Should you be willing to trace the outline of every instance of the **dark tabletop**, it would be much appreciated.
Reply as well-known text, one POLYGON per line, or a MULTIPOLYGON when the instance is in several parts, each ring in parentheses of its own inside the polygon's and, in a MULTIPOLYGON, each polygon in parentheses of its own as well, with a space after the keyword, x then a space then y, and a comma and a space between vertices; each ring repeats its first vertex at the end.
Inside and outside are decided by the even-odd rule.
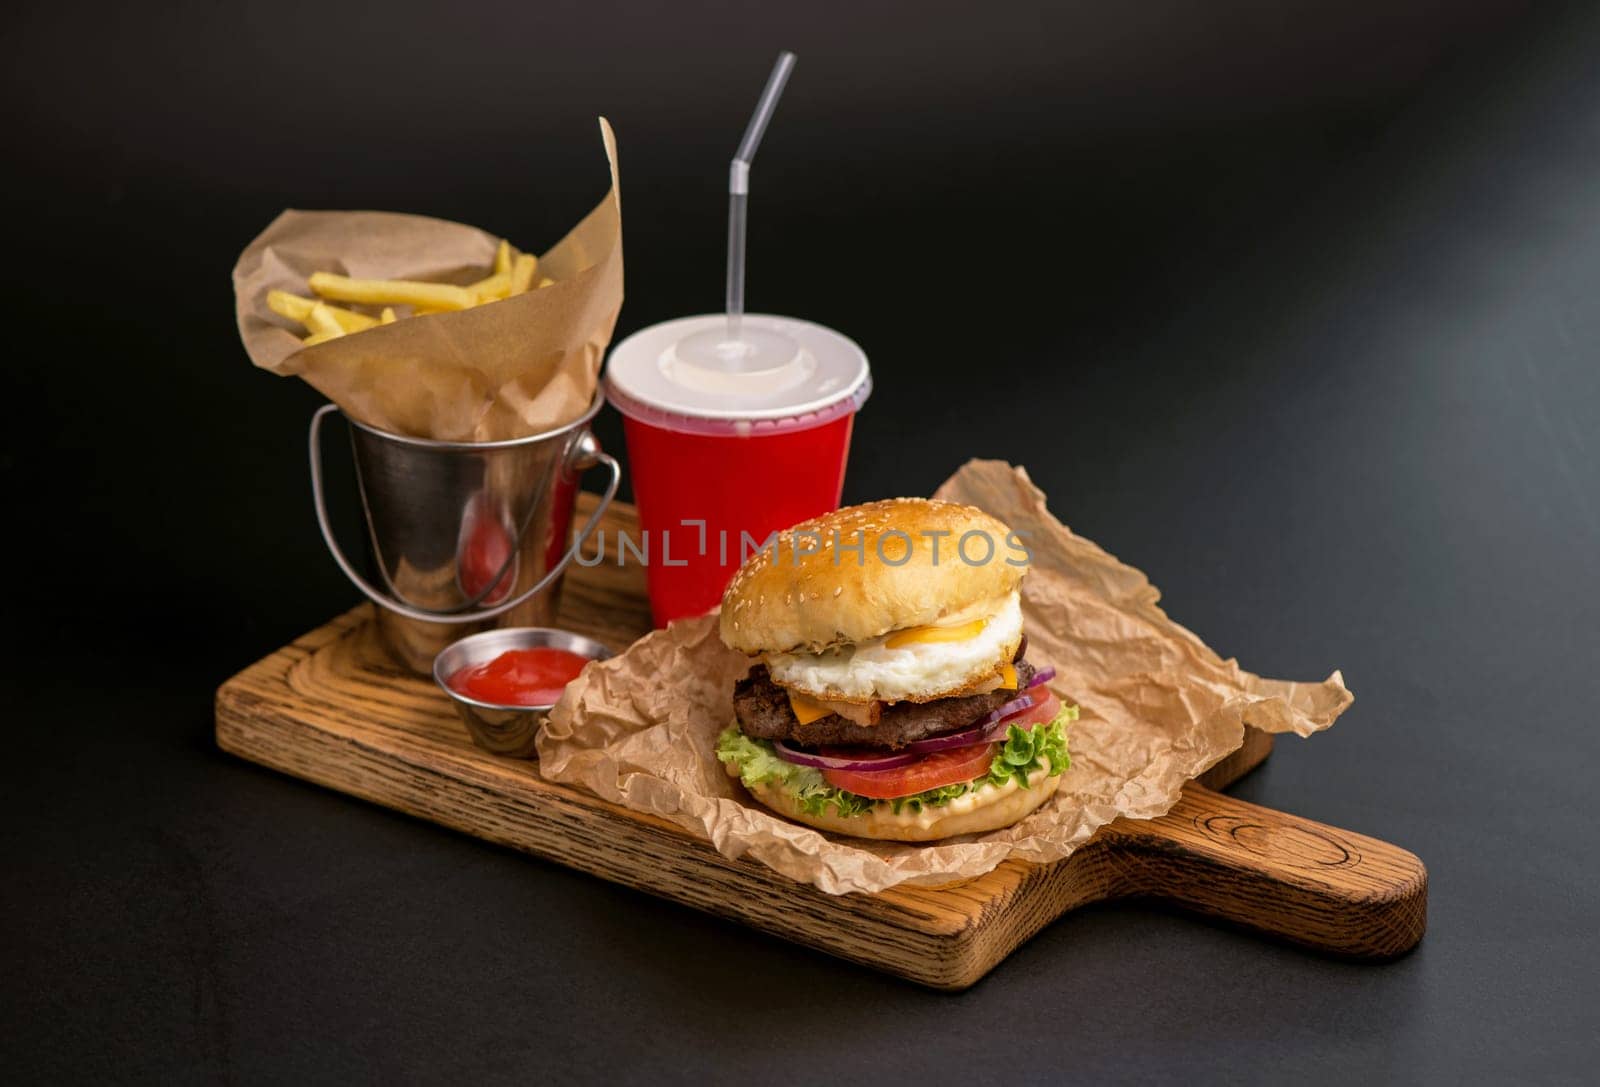
POLYGON ((1251 5, 922 5, 914 18, 866 3, 798 6, 792 18, 638 5, 362 6, 24 5, 3 38, 11 143, 5 492, 11 503, 1 1019, 6 1080, 295 1081, 305 1080, 1016 1081, 1577 1081, 1595 1066, 1600 910, 1594 787, 1600 756, 1600 131, 1600 17, 1500 4, 1251 5), (236 340, 227 274, 236 251, 282 207, 383 207, 459 218, 538 248, 590 207, 605 185, 593 114, 608 114, 621 140, 629 293, 618 332, 720 305, 724 163, 777 47, 801 60, 753 178, 750 305, 817 319, 853 334, 871 354, 877 389, 859 420, 846 498, 926 493, 971 454, 1024 463, 1066 522, 1152 576, 1171 615, 1255 672, 1301 680, 1341 668, 1358 699, 1332 733, 1281 745, 1237 795, 1409 847, 1431 870, 1429 933, 1415 953, 1385 966, 1336 961, 1139 903, 1088 909, 1056 922, 965 995, 940 996, 706 916, 337 795, 222 755, 211 740, 211 692, 229 675, 356 600, 323 550, 310 514, 301 443, 315 393, 251 369, 236 340))

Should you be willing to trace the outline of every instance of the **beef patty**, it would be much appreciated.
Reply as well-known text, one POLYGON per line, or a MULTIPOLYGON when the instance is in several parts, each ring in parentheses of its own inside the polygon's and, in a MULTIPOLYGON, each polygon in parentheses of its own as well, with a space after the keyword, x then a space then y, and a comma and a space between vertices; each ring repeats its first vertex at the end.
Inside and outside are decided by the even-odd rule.
MULTIPOLYGON (((865 727, 833 713, 803 725, 795 717, 784 689, 772 681, 767 665, 758 664, 736 685, 733 698, 736 717, 743 732, 755 738, 785 741, 802 746, 849 745, 896 749, 916 741, 968 727, 1016 696, 1013 690, 998 690, 982 694, 947 698, 925 703, 899 702, 884 705, 879 723, 865 727)), ((1019 685, 1025 689, 1034 674, 1034 668, 1021 658, 1021 649, 1015 662, 1019 685)))

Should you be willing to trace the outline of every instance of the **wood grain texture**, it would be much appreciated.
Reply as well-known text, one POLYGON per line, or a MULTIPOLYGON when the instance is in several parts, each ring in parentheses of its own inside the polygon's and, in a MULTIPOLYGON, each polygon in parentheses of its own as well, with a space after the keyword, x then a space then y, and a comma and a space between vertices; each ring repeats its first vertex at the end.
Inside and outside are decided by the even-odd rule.
MULTIPOLYGON (((974 983, 1042 927, 1078 905, 1115 897, 1151 896, 1324 951, 1367 957, 1393 957, 1417 943, 1425 925, 1426 873, 1415 856, 1386 843, 1241 802, 1216 793, 1267 758, 1272 737, 1250 729, 1243 748, 1188 787, 1176 809, 1158 820, 1113 822, 1070 859, 1045 866, 1008 862, 981 878, 944 888, 897 888, 875 895, 831 896, 792 882, 753 860, 729 860, 676 825, 540 779, 534 763, 494 757, 472 746, 451 705, 432 684, 389 661, 378 641, 369 606, 363 604, 229 679, 216 694, 216 734, 222 749, 301 778, 731 919, 796 942, 936 988, 958 990, 974 983)), ((572 570, 562 597, 562 624, 621 649, 650 625, 640 569, 613 565, 605 564, 572 570)), ((637 524, 626 506, 607 514, 608 534, 637 524)))

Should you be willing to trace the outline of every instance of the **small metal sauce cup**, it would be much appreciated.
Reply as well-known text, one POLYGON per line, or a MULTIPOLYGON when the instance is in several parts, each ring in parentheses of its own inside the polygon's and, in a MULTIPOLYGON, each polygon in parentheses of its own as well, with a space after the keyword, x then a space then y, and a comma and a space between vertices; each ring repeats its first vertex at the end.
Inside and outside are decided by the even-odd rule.
POLYGON ((449 686, 448 679, 463 668, 487 663, 508 650, 541 647, 565 650, 593 660, 604 660, 614 655, 604 644, 587 637, 555 628, 523 627, 487 630, 457 640, 434 657, 433 674, 437 683, 454 703, 474 743, 493 754, 519 758, 536 758, 536 737, 553 705, 522 706, 487 703, 465 695, 449 686))

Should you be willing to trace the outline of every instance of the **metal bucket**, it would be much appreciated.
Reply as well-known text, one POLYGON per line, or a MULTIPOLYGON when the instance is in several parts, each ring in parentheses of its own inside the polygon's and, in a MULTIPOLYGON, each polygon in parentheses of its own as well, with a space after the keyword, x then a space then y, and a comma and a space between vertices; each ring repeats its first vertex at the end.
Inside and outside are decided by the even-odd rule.
POLYGON ((604 401, 598 396, 582 417, 562 427, 524 438, 482 443, 433 441, 389 433, 346 418, 372 554, 372 577, 360 574, 334 538, 325 502, 321 458, 321 427, 336 405, 323 406, 312 418, 309 435, 312 490, 318 521, 330 553, 351 582, 378 607, 379 630, 392 653, 412 671, 429 674, 435 654, 458 638, 492 626, 554 626, 561 576, 597 524, 619 487, 621 471, 616 460, 602 451, 587 427, 604 401), (601 465, 610 475, 595 511, 568 544, 579 475, 601 465))

